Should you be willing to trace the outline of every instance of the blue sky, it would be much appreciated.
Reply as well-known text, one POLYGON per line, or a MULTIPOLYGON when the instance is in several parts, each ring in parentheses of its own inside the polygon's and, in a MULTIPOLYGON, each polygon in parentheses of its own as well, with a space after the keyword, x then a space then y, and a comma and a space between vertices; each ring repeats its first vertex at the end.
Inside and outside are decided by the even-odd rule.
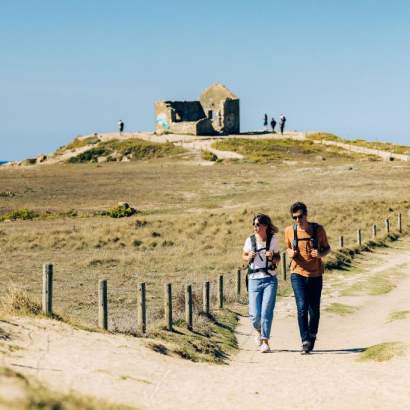
POLYGON ((410 1, 300 1, 286 2, 257 0, 195 1, 176 0, 172 1, 40 0, 1 0, 0 5, 0 121, 1 159, 17 159, 51 151, 79 134, 113 131, 119 118, 123 119, 127 130, 152 130, 154 125, 153 102, 157 99, 197 99, 204 88, 215 82, 222 82, 241 98, 241 130, 260 129, 265 111, 277 118, 282 111, 287 115, 289 128, 300 130, 322 130, 353 138, 376 139, 410 144, 410 128, 406 121, 410 118, 410 1))

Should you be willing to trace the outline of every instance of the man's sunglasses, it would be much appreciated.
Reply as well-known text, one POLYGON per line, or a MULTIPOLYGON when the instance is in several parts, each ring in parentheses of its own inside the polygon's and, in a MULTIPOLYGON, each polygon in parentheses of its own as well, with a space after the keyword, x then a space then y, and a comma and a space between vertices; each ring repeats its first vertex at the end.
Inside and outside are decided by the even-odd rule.
POLYGON ((304 215, 305 214, 300 214, 302 215, 292 215, 293 220, 295 220, 299 219, 299 220, 303 219, 304 215))

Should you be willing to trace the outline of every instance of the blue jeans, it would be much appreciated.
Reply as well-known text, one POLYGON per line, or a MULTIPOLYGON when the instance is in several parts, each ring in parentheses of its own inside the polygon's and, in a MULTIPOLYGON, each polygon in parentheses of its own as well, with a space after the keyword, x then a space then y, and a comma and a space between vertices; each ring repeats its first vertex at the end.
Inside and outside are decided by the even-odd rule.
POLYGON ((250 279, 248 291, 249 293, 249 314, 252 325, 257 331, 261 333, 261 338, 267 340, 270 336, 272 322, 278 283, 276 275, 269 277, 258 279, 250 279))
POLYGON ((322 276, 318 277, 305 277, 296 273, 291 273, 291 280, 292 286, 294 293, 296 302, 298 322, 301 340, 304 342, 316 337, 318 331, 320 316, 320 303, 323 280, 322 276))

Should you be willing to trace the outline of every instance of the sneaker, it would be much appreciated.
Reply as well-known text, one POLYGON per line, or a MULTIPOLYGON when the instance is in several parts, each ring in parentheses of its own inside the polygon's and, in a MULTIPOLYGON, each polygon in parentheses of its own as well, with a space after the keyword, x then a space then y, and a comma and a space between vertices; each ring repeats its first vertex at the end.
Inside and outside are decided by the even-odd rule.
POLYGON ((310 341, 306 340, 307 341, 303 341, 302 345, 301 354, 309 354, 311 350, 311 345, 310 341))
POLYGON ((269 345, 266 343, 262 343, 260 347, 260 352, 263 353, 267 353, 271 352, 269 345))
POLYGON ((255 336, 255 342, 258 347, 260 347, 262 344, 261 336, 259 334, 255 336))

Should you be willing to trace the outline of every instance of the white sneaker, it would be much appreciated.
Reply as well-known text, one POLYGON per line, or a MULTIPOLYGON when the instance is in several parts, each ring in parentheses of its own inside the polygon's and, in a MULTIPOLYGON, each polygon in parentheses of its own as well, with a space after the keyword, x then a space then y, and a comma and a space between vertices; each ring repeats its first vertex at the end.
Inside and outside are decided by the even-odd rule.
POLYGON ((271 351, 269 345, 265 343, 262 343, 260 347, 261 354, 262 353, 270 353, 271 351))
POLYGON ((255 342, 258 347, 260 347, 262 344, 261 336, 259 334, 255 336, 255 342))

